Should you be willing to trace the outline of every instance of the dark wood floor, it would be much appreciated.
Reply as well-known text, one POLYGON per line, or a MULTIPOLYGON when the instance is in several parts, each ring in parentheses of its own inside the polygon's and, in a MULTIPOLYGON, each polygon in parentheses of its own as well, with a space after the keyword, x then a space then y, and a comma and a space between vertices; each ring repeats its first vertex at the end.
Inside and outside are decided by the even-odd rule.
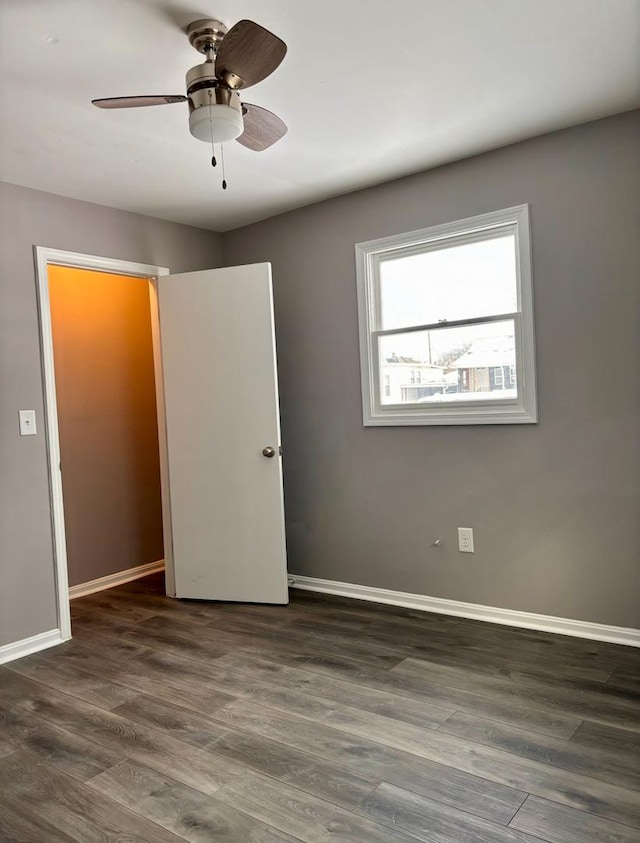
POLYGON ((181 602, 162 597, 160 578, 152 577, 73 602, 73 641, 0 668, 0 840, 4 843, 179 841, 251 843, 349 841, 408 843, 416 840, 440 843, 628 843, 640 841, 640 650, 294 591, 289 607, 181 602))

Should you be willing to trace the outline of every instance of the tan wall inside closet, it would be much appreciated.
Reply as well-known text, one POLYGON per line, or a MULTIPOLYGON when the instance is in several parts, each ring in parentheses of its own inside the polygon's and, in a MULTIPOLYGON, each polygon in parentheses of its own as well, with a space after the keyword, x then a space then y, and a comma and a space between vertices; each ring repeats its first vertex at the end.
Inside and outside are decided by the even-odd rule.
POLYGON ((149 283, 146 279, 61 267, 49 266, 49 279, 65 514, 70 586, 163 558, 159 457, 149 291, 149 283))

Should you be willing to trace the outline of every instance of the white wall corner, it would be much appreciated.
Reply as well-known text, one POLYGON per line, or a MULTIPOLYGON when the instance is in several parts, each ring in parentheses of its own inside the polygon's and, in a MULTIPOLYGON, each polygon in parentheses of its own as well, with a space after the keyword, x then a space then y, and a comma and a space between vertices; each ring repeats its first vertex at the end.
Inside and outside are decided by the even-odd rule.
POLYGON ((640 647, 640 629, 614 626, 475 604, 348 583, 290 574, 289 579, 291 587, 414 609, 420 611, 430 612, 512 626, 636 647, 640 647))

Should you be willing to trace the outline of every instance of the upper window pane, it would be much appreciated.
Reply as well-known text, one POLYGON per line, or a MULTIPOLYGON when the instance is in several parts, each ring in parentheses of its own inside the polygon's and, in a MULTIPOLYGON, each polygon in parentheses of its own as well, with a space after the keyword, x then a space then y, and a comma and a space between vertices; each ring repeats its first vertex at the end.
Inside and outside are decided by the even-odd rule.
POLYGON ((510 229, 499 233, 493 233, 485 239, 460 243, 442 241, 425 246, 426 251, 416 254, 394 256, 392 252, 382 257, 379 264, 380 282, 380 329, 384 330, 449 321, 462 320, 515 312, 517 308, 516 238, 510 229))

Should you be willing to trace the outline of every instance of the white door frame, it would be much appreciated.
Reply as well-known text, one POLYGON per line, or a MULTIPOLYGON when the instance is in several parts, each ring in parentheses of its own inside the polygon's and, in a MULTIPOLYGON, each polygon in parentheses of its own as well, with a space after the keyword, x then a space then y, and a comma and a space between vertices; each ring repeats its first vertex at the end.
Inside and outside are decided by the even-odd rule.
POLYGON ((61 640, 71 639, 71 624, 66 543, 58 420, 48 274, 48 264, 122 275, 142 277, 150 281, 152 289, 151 314, 158 420, 165 560, 169 577, 167 591, 174 594, 170 511, 168 493, 168 473, 162 371, 160 349, 159 322, 157 308, 157 276, 169 274, 169 268, 131 262, 38 246, 34 246, 41 355, 44 384, 44 405, 53 541, 58 624, 61 640))

